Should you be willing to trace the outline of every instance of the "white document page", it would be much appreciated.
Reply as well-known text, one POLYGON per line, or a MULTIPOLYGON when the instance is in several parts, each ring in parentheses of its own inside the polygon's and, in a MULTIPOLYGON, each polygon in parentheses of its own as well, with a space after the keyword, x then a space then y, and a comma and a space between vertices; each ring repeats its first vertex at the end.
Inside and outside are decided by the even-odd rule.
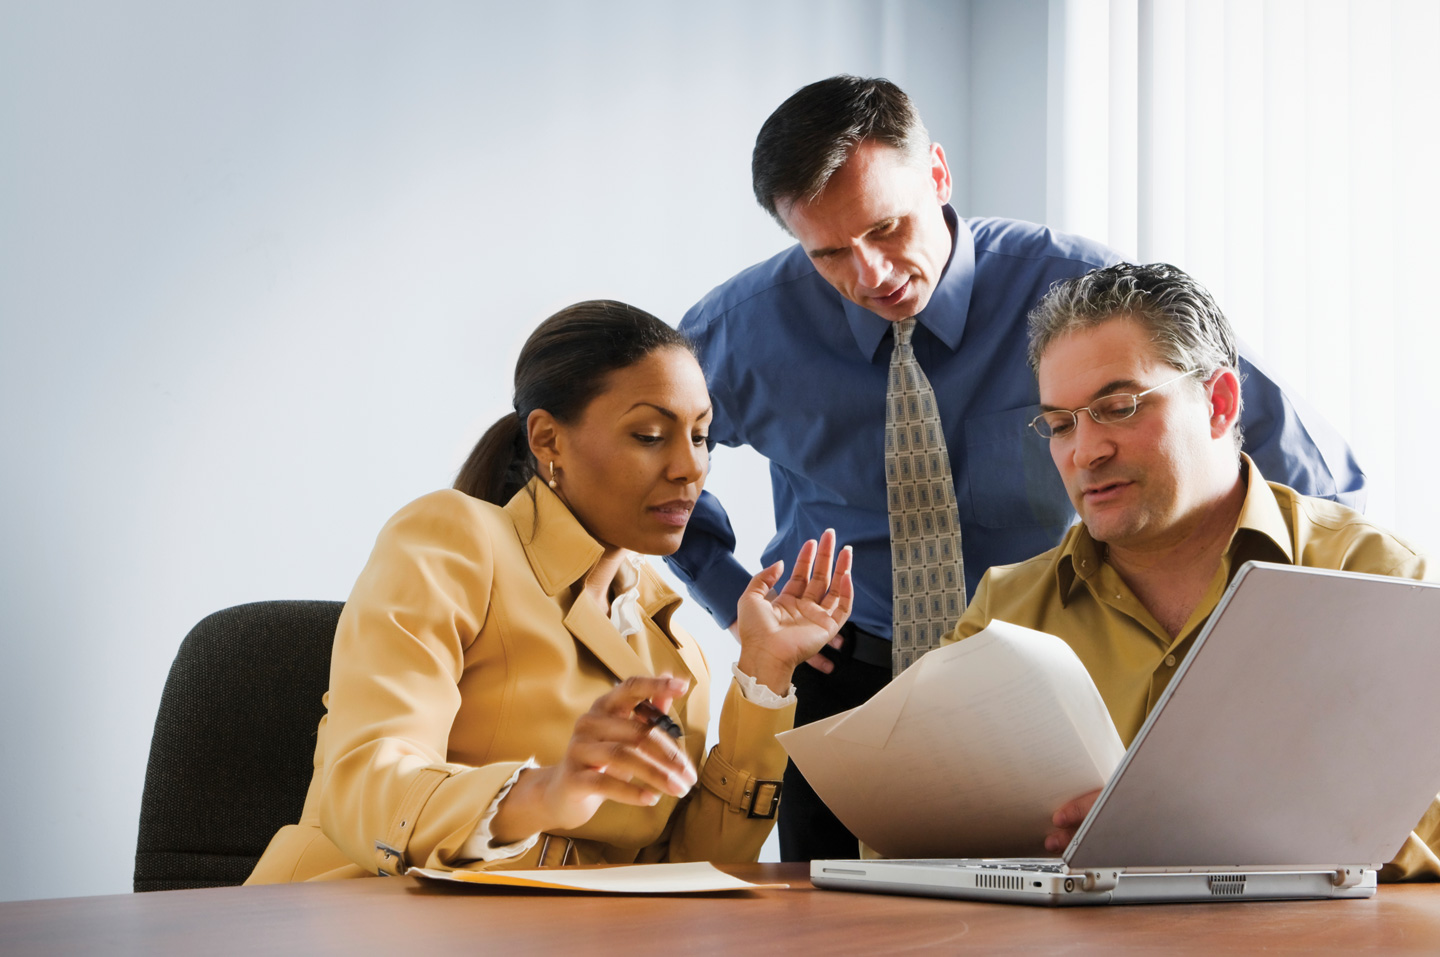
POLYGON ((779 735, 780 741, 812 787, 854 835, 884 857, 1044 856, 1043 839, 1054 811, 1069 800, 1104 786, 1125 750, 1096 686, 1072 649, 1057 637, 997 620, 977 635, 928 653, 863 706, 779 735))

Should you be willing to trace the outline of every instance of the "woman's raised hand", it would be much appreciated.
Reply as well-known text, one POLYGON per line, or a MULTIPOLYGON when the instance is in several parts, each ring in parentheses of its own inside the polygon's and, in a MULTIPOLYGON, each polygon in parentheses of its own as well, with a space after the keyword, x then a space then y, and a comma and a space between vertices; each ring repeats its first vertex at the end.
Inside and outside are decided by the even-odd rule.
POLYGON ((833 530, 826 530, 818 541, 808 540, 799 551, 792 574, 776 596, 768 597, 783 573, 783 562, 778 562, 754 576, 739 600, 737 629, 741 643, 739 669, 782 695, 788 692, 794 668, 814 655, 833 638, 848 619, 853 603, 852 550, 846 546, 836 558, 836 537, 833 530))
POLYGON ((632 676, 598 699, 578 720, 560 763, 523 772, 500 805, 490 829, 496 845, 512 843, 537 833, 573 829, 586 823, 606 800, 638 806, 655 806, 663 794, 682 798, 698 780, 696 770, 677 740, 635 713, 635 708, 647 699, 663 714, 688 687, 688 680, 666 676, 632 676))

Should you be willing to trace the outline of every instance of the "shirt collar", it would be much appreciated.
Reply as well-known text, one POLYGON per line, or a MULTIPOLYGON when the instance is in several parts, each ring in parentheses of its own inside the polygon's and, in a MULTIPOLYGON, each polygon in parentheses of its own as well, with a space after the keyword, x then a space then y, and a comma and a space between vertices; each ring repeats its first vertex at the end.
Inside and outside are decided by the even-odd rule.
POLYGON ((1080 588, 1098 573, 1104 556, 1103 549, 1089 534, 1083 523, 1077 523, 1068 530, 1057 551, 1055 567, 1056 584, 1062 607, 1068 605, 1076 589, 1080 588))
MULTIPOLYGON (((1226 552, 1233 552, 1238 538, 1254 535, 1273 543, 1288 563, 1294 564, 1294 555, 1290 542, 1289 528, 1273 492, 1258 469, 1248 455, 1241 453, 1242 473, 1246 478, 1246 493, 1235 529, 1226 552)), ((1071 528, 1057 550, 1055 569, 1056 583, 1062 606, 1068 603, 1075 589, 1098 573, 1105 555, 1103 546, 1092 538, 1082 522, 1071 528)))
MULTIPOLYGON (((950 256, 928 304, 916 317, 917 321, 953 351, 958 348, 965 329, 974 284, 975 268, 974 240, 969 228, 949 204, 944 204, 942 212, 952 236, 952 248, 950 256)), ((893 323, 842 297, 846 318, 858 347, 868 362, 873 360, 879 347, 893 323)))
POLYGON ((1236 530, 1231 539, 1230 549, 1234 549, 1237 539, 1243 534, 1260 536, 1274 545, 1283 556, 1286 563, 1294 564, 1295 560, 1289 527, 1273 491, 1249 456, 1241 452, 1244 473, 1247 477, 1247 488, 1236 530))

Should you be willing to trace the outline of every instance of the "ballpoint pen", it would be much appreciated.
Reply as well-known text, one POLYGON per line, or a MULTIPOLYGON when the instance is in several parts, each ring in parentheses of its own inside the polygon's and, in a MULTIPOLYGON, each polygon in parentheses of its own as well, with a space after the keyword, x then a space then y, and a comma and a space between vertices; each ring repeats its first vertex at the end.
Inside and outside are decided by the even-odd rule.
POLYGON ((677 739, 683 736, 684 732, 680 725, 666 715, 648 700, 643 700, 634 707, 635 714, 645 723, 651 727, 658 726, 673 738, 677 739))

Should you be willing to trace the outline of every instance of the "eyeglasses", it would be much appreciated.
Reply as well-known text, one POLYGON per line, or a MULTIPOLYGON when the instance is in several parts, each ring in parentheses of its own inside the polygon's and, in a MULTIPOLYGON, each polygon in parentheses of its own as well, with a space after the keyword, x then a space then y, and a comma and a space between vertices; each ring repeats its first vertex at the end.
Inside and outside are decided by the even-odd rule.
POLYGON ((1087 412, 1094 422, 1102 425, 1115 423, 1133 416, 1136 412, 1141 398, 1196 373, 1192 369, 1138 394, 1117 393, 1100 397, 1091 406, 1073 410, 1053 410, 1044 412, 1027 424, 1043 438, 1048 439, 1067 436, 1076 429, 1078 413, 1087 412))

